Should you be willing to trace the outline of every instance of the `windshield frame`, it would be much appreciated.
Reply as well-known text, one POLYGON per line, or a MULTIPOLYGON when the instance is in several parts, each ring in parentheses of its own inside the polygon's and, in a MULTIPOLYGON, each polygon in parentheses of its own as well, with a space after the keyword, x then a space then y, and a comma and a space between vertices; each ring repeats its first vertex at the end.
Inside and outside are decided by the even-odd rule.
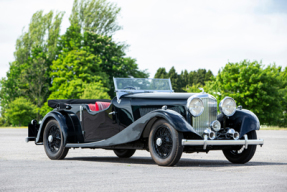
POLYGON ((113 77, 114 84, 115 88, 116 95, 117 97, 118 103, 120 103, 120 99, 123 95, 137 93, 149 93, 160 92, 171 93, 175 91, 172 88, 172 86, 170 78, 166 79, 156 78, 117 78, 113 77), (135 79, 152 80, 154 79, 159 80, 168 80, 170 90, 142 90, 126 89, 118 89, 116 81, 118 79, 135 79))

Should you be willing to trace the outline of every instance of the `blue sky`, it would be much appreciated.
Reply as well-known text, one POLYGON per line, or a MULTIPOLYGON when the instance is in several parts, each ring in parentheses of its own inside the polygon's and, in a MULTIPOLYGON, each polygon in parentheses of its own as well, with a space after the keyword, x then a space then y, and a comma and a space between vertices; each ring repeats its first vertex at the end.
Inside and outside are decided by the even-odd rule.
MULTIPOLYGON (((239 1, 229 0, 196 1, 186 0, 171 1, 167 0, 163 1, 155 0, 134 1, 130 0, 111 0, 119 5, 122 9, 119 19, 119 24, 124 27, 114 35, 114 39, 129 44, 127 55, 136 58, 140 69, 148 69, 152 78, 159 67, 165 67, 169 70, 174 65, 178 73, 183 69, 194 70, 201 68, 211 69, 214 74, 228 62, 238 62, 245 59, 252 60, 261 60, 265 64, 275 63, 283 67, 287 67, 287 24, 287 1, 281 0, 243 0, 239 1)), ((33 13, 39 10, 43 10, 47 12, 50 10, 66 11, 62 26, 61 32, 62 34, 69 25, 68 18, 71 11, 73 0, 29 0, 25 1, 15 0, 0 0, 0 77, 4 77, 9 68, 9 63, 14 60, 13 54, 16 40, 21 34, 23 27, 28 25, 31 17, 33 13)))

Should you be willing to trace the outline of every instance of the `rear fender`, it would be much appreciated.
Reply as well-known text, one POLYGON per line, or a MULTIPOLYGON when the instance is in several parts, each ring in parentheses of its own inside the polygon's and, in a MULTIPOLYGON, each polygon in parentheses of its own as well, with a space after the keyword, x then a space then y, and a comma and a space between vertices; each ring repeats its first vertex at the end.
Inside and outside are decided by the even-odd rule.
MULTIPOLYGON (((226 127, 234 128, 234 129, 240 133, 240 138, 241 138, 247 133, 254 130, 259 130, 260 128, 260 123, 258 117, 252 112, 248 110, 244 109, 241 110, 237 109, 234 115, 228 118, 226 118, 226 127)), ((221 123, 223 125, 224 114, 220 114, 217 118, 221 123)))
POLYGON ((62 114, 59 112, 55 111, 51 111, 44 117, 40 126, 39 129, 35 143, 39 143, 43 142, 43 135, 46 124, 51 120, 54 119, 59 123, 61 131, 62 131, 63 138, 63 142, 65 146, 68 136, 68 128, 66 122, 66 117, 62 114))

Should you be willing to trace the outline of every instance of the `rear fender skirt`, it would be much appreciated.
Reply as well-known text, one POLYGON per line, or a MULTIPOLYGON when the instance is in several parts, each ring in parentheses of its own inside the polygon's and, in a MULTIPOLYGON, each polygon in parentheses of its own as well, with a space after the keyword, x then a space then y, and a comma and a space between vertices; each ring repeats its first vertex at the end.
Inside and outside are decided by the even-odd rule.
MULTIPOLYGON (((247 133, 254 130, 259 130, 260 128, 260 123, 258 118, 254 113, 250 111, 245 109, 239 110, 237 109, 234 115, 230 117, 226 117, 226 127, 234 128, 234 129, 240 133, 240 138, 241 138, 247 133)), ((223 124, 224 115, 220 113, 217 117, 218 121, 222 122, 221 123, 222 126, 223 124)))
POLYGON ((43 135, 45 127, 49 120, 53 119, 57 120, 60 126, 60 128, 62 132, 63 136, 63 141, 65 146, 68 136, 68 128, 66 122, 66 117, 62 114, 59 112, 55 111, 51 111, 44 117, 40 126, 39 129, 35 143, 37 144, 38 143, 43 142, 43 135))
POLYGON ((66 147, 83 147, 92 148, 112 146, 131 142, 135 141, 141 138, 142 134, 147 126, 148 123, 155 118, 161 118, 166 120, 176 129, 181 132, 190 132, 195 134, 198 135, 190 124, 178 113, 172 110, 164 110, 160 109, 151 112, 145 115, 137 120, 120 132, 114 136, 108 139, 95 142, 87 143, 67 143, 66 147))

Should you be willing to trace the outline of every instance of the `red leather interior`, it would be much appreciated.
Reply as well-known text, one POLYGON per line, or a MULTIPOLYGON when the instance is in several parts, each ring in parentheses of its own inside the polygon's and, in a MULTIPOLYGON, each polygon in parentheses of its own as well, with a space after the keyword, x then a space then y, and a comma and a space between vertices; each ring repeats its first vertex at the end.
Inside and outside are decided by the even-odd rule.
POLYGON ((103 110, 109 107, 110 105, 110 103, 108 102, 97 102, 95 103, 96 107, 96 111, 97 109, 98 111, 103 110))
POLYGON ((95 104, 88 104, 90 111, 96 111, 96 107, 95 104))
POLYGON ((94 104, 88 104, 90 110, 93 111, 100 111, 105 109, 109 107, 110 105, 110 103, 108 102, 97 102, 94 104))

